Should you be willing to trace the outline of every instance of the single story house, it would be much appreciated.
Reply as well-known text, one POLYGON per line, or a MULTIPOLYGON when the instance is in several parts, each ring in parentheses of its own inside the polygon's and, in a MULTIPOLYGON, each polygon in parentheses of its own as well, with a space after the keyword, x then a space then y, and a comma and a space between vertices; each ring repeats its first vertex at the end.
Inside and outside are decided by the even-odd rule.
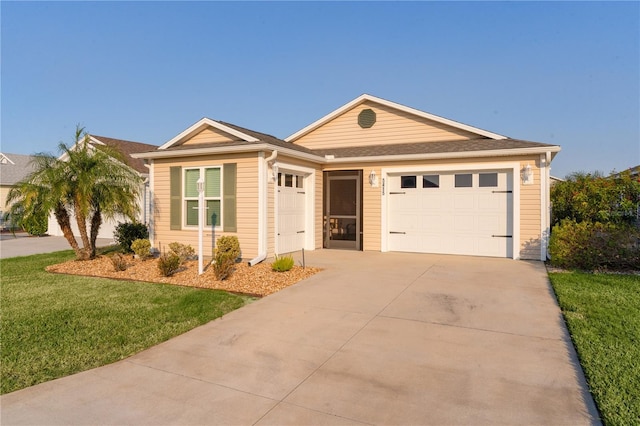
POLYGON ((0 230, 10 226, 10 221, 5 223, 4 218, 5 213, 9 210, 9 206, 6 201, 9 191, 19 182, 26 178, 33 170, 33 166, 31 162, 33 158, 31 155, 4 153, 0 153, 0 230))
POLYGON ((549 203, 550 163, 561 148, 555 145, 518 140, 441 117, 370 95, 364 94, 321 118, 283 140, 225 122, 203 118, 155 150, 131 155, 148 161, 153 213, 150 223, 152 244, 161 249, 174 240, 198 247, 199 211, 205 211, 205 255, 210 254, 216 238, 222 235, 235 235, 239 239, 244 259, 254 264, 269 256, 302 250, 341 249, 455 254, 543 260, 546 256, 549 227, 549 203), (203 209, 199 210, 198 180, 201 184, 203 209))
MULTIPOLYGON (((144 161, 138 158, 134 158, 131 154, 150 151, 157 148, 157 146, 149 144, 94 135, 88 135, 90 146, 108 146, 121 153, 126 164, 137 172, 143 179, 142 187, 140 188, 139 213, 137 220, 142 223, 148 223, 151 214, 150 205, 149 182, 149 170, 144 161)), ((110 219, 104 219, 99 231, 98 238, 102 238, 113 239, 115 229, 119 222, 129 222, 130 220, 124 217, 117 217, 110 219)), ((48 221, 48 234, 56 236, 64 236, 53 214, 51 214, 48 221)), ((70 219, 74 235, 79 236, 79 233, 74 214, 72 214, 70 219)), ((59 158, 64 160, 64 155, 59 158)))

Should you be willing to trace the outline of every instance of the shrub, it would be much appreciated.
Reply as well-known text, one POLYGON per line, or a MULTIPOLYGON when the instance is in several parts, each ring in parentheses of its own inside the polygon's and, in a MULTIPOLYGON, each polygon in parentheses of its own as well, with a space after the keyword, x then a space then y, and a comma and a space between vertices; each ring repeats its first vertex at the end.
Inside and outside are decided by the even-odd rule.
POLYGON ((132 252, 131 246, 132 242, 138 239, 149 239, 149 233, 146 225, 141 223, 118 223, 114 232, 114 239, 122 248, 125 252, 130 253, 132 252))
POLYGON ((236 236, 222 236, 217 239, 216 244, 216 248, 214 252, 214 259, 220 252, 227 253, 234 261, 239 258, 241 253, 239 241, 236 236))
POLYGON ((180 259, 182 263, 187 260, 193 258, 196 254, 194 248, 189 245, 187 245, 177 242, 171 242, 169 246, 170 253, 177 255, 180 259))
POLYGON ((276 257, 275 261, 272 264, 272 270, 278 272, 284 272, 288 271, 292 269, 294 265, 294 258, 290 255, 283 257, 276 257))
POLYGON ((588 270, 604 269, 617 270, 640 269, 640 230, 632 226, 612 223, 605 224, 597 222, 584 221, 579 223, 574 220, 565 219, 558 225, 554 226, 549 243, 549 250, 551 257, 551 264, 558 267, 588 270))
POLYGON ((131 244, 131 248, 136 255, 143 260, 151 257, 151 242, 147 239, 135 239, 131 244))
POLYGON ((20 224, 23 229, 31 235, 38 236, 44 235, 48 229, 48 219, 46 214, 39 213, 22 218, 20 224))
POLYGON ((213 267, 216 278, 221 281, 227 278, 232 272, 237 259, 240 257, 240 246, 237 237, 233 236, 223 236, 218 238, 214 252, 214 262, 213 267))
POLYGON ((116 272, 121 271, 125 271, 127 268, 126 258, 120 253, 116 253, 109 257, 113 265, 116 272))
POLYGON ((166 277, 172 276, 176 272, 178 271, 182 263, 180 257, 174 253, 170 253, 161 255, 158 260, 158 268, 161 274, 166 277))

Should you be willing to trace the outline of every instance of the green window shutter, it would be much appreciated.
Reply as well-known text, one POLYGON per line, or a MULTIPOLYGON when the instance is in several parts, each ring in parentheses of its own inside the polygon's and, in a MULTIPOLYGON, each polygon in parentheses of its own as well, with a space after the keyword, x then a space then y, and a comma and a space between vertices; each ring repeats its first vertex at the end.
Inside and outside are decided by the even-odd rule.
POLYGON ((174 167, 170 167, 170 230, 180 230, 182 226, 182 195, 181 191, 182 187, 182 169, 179 165, 174 167))
POLYGON ((230 163, 228 164, 224 164, 223 169, 223 231, 228 232, 237 232, 236 198, 237 184, 236 180, 237 174, 237 163, 230 163))

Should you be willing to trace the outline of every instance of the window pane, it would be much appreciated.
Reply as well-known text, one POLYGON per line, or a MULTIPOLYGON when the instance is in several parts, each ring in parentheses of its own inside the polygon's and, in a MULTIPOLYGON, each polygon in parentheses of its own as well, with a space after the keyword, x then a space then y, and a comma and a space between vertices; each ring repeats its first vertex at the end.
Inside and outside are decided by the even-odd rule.
POLYGON ((472 187, 472 174, 456 174, 455 177, 455 187, 459 188, 462 187, 472 187))
POLYGON ((282 186, 282 173, 278 173, 278 186, 282 186))
POLYGON ((423 188, 439 188, 439 175, 424 175, 423 178, 423 188))
POLYGON ((301 176, 296 176, 296 188, 303 188, 304 183, 304 178, 301 176))
POLYGON ((185 197, 198 197, 197 185, 197 181, 199 178, 199 169, 190 169, 185 171, 185 197))
POLYGON ((191 226, 198 226, 198 200, 187 200, 185 204, 186 206, 186 210, 185 214, 186 220, 186 225, 191 226))
POLYGON ((401 188, 416 188, 417 182, 416 176, 401 176, 401 188))
POLYGON ((209 168, 205 170, 205 197, 220 197, 221 179, 220 180, 221 173, 220 168, 209 168))
POLYGON ((497 187, 498 185, 498 174, 496 173, 480 173, 479 176, 479 186, 482 187, 497 187))
POLYGON ((221 211, 220 206, 220 200, 207 200, 206 203, 207 208, 206 213, 206 226, 211 226, 213 222, 216 226, 220 226, 221 211))
POLYGON ((293 175, 289 174, 285 174, 285 187, 293 187, 293 175))

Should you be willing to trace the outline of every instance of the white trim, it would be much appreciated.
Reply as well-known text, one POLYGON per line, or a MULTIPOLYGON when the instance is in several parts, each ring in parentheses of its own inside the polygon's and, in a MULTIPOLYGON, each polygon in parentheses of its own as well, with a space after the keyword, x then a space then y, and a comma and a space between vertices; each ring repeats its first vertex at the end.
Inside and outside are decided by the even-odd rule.
POLYGON ((149 237, 152 248, 155 244, 155 180, 155 175, 154 171, 155 167, 155 163, 152 159, 149 164, 149 206, 148 204, 149 212, 149 221, 148 225, 149 233, 149 237))
POLYGON ((429 160, 442 159, 474 158, 495 157, 538 154, 545 152, 556 152, 560 151, 560 146, 554 146, 550 147, 540 147, 524 148, 508 149, 473 151, 459 152, 428 153, 418 154, 396 155, 373 156, 367 157, 348 157, 333 159, 324 159, 323 163, 327 164, 356 162, 361 163, 395 161, 393 162, 402 161, 429 160))
POLYGON ((547 259, 549 238, 550 236, 550 215, 551 211, 550 196, 550 169, 551 153, 548 152, 540 156, 540 181, 541 223, 541 228, 540 233, 541 237, 540 254, 540 261, 546 261, 547 259))
MULTIPOLYGON (((0 164, 4 160, 12 165, 16 165, 15 164, 9 157, 8 158, 5 154, 1 153, 0 154, 0 164)), ((6 164, 5 162, 4 164, 6 164)))
MULTIPOLYGON (((315 250, 315 189, 316 169, 287 163, 277 162, 278 169, 278 173, 294 172, 304 174, 305 206, 305 235, 304 250, 315 250)), ((279 254, 278 229, 278 217, 279 211, 277 175, 276 175, 274 191, 274 250, 275 254, 279 254)))
POLYGON ((436 165, 421 165, 381 168, 382 186, 381 207, 381 252, 388 252, 388 220, 387 216, 388 202, 389 175, 394 175, 399 173, 418 172, 442 172, 465 171, 496 170, 509 170, 512 174, 512 198, 513 204, 512 208, 513 214, 512 245, 512 259, 520 259, 520 186, 519 182, 520 162, 499 162, 497 163, 474 163, 458 164, 436 165))
POLYGON ((302 129, 286 138, 285 141, 292 142, 318 128, 347 111, 367 101, 376 103, 411 114, 467 131, 493 139, 505 139, 508 137, 491 132, 448 119, 406 106, 367 94, 363 94, 357 98, 328 114, 302 129))
POLYGON ((200 120, 173 138, 158 148, 160 150, 164 150, 185 139, 203 130, 207 127, 213 127, 227 133, 237 137, 247 142, 258 142, 259 140, 245 133, 239 131, 216 121, 205 117, 200 120))

